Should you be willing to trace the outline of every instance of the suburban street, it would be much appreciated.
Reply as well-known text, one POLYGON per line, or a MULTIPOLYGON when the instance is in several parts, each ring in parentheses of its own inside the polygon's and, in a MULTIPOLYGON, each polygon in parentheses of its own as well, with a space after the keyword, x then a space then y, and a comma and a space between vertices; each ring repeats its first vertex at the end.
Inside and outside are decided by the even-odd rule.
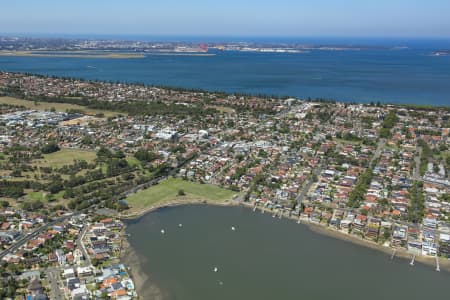
POLYGON ((60 287, 58 283, 60 280, 60 275, 61 269, 57 267, 50 267, 45 270, 51 289, 51 295, 50 299, 55 299, 59 300, 60 299, 64 299, 63 293, 61 292, 62 288, 60 287))
POLYGON ((38 228, 32 232, 27 234, 28 235, 23 236, 10 247, 7 249, 0 253, 0 260, 8 254, 12 253, 18 249, 32 239, 33 239, 38 235, 49 228, 50 227, 75 215, 82 213, 80 212, 79 212, 75 214, 69 214, 58 218, 38 228))
POLYGON ((414 180, 419 181, 421 180, 420 169, 420 158, 421 148, 419 147, 417 147, 417 155, 414 156, 415 165, 414 174, 413 176, 414 180))
POLYGON ((374 161, 379 158, 383 149, 385 145, 385 141, 384 139, 380 139, 377 145, 377 147, 374 154, 371 159, 370 162, 369 166, 371 166, 374 161))
MULTIPOLYGON (((313 177, 312 175, 304 185, 301 192, 300 193, 297 197, 296 200, 297 204, 301 205, 314 182, 313 177)), ((382 150, 383 149, 385 145, 385 140, 381 138, 377 145, 377 147, 370 161, 370 165, 377 159, 380 157, 382 150)), ((313 171, 314 176, 319 176, 321 173, 326 167, 326 162, 322 162, 317 165, 317 166, 313 171)))
POLYGON ((300 205, 304 202, 303 201, 311 187, 314 183, 314 175, 317 176, 322 172, 325 167, 326 166, 322 163, 319 163, 317 167, 313 170, 313 176, 311 176, 303 186, 302 190, 296 199, 297 204, 300 205))
POLYGON ((91 262, 90 257, 87 252, 85 247, 83 241, 82 241, 85 235, 88 228, 88 226, 84 226, 76 242, 78 248, 81 249, 82 253, 84 257, 84 265, 91 265, 91 262))

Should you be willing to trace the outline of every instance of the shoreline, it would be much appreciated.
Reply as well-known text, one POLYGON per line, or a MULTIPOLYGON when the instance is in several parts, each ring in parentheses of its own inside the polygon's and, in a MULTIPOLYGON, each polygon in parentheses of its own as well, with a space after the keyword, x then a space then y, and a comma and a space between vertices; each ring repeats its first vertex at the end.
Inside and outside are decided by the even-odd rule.
MULTIPOLYGON (((128 238, 128 237, 123 240, 123 251, 119 262, 126 264, 128 272, 135 285, 136 290, 138 295, 138 299, 164 300, 164 299, 168 298, 165 292, 152 280, 151 275, 147 273, 143 270, 142 265, 146 263, 147 259, 138 255, 134 248, 132 247, 128 238)), ((138 219, 150 213, 160 209, 185 205, 203 205, 226 206, 237 206, 240 204, 231 200, 219 202, 210 202, 203 200, 195 199, 197 200, 176 200, 142 209, 125 216, 120 215, 118 216, 121 221, 138 219)), ((126 233, 126 223, 123 229, 126 233)))
POLYGON ((57 51, 54 53, 48 51, 44 52, 36 51, 0 51, 0 56, 9 57, 44 57, 67 58, 90 58, 88 59, 97 58, 124 59, 144 58, 147 56, 192 56, 207 57, 216 56, 215 53, 184 52, 150 52, 136 53, 126 52, 116 53, 105 51, 61 51, 57 51))
MULTIPOLYGON (((161 300, 165 299, 163 291, 151 280, 151 276, 142 270, 142 264, 146 262, 145 258, 139 256, 130 244, 127 237, 124 242, 124 254, 120 257, 120 261, 126 265, 129 269, 128 271, 135 284, 139 299, 150 299, 161 300)), ((387 260, 395 250, 394 259, 403 259, 407 264, 414 254, 403 248, 397 248, 387 247, 372 241, 328 227, 318 223, 301 220, 300 224, 306 226, 315 233, 346 242, 381 252, 387 255, 387 260)), ((250 203, 239 202, 231 200, 222 202, 210 202, 198 199, 185 201, 181 200, 173 201, 143 209, 126 216, 118 216, 122 220, 133 220, 138 219, 150 213, 164 208, 181 206, 186 205, 201 205, 224 206, 228 207, 235 206, 243 206, 241 207, 252 209, 253 205, 250 203)), ((419 255, 415 255, 415 261, 427 266, 436 267, 436 258, 419 255)), ((446 272, 450 272, 450 260, 439 258, 440 269, 446 272)), ((290 216, 283 216, 293 222, 297 222, 298 218, 290 216)), ((268 213, 274 213, 270 210, 264 209, 268 213)), ((255 211, 261 211, 261 207, 255 211)))
MULTIPOLYGON (((415 253, 408 252, 408 250, 404 248, 393 248, 389 246, 384 246, 373 241, 361 238, 355 235, 345 233, 335 229, 318 224, 309 222, 301 222, 301 224, 305 225, 311 230, 316 233, 347 242, 353 243, 353 244, 371 249, 387 254, 390 257, 395 250, 394 260, 399 258, 406 261, 404 262, 406 263, 411 260, 415 253)), ((421 255, 415 255, 415 262, 423 264, 431 267, 436 268, 436 264, 435 257, 429 257, 421 255)), ((439 257, 439 264, 442 271, 450 272, 450 261, 439 257)))
POLYGON ((98 53, 78 52, 54 53, 34 51, 0 51, 0 56, 9 57, 46 57, 53 58, 51 57, 58 58, 85 58, 89 59, 98 58, 121 59, 137 59, 146 57, 142 54, 130 53, 98 53))
MULTIPOLYGON (((307 95, 299 95, 289 94, 289 95, 263 93, 256 93, 251 91, 246 94, 252 97, 259 97, 261 96, 284 101, 287 98, 294 98, 304 102, 315 103, 341 104, 342 105, 356 103, 364 106, 375 107, 369 102, 378 101, 379 99, 374 99, 358 100, 360 101, 343 98, 330 99, 317 96, 309 99, 307 95)), ((399 100, 392 102, 380 99, 381 108, 382 107, 391 107, 413 109, 418 109, 432 111, 442 109, 450 111, 450 105, 438 103, 439 104, 419 104, 411 102, 403 102, 399 100)), ((184 92, 190 92, 194 90, 197 92, 223 94, 228 96, 237 94, 237 91, 230 91, 200 88, 191 88, 178 85, 166 85, 150 83, 144 83, 144 86, 149 87, 153 87, 170 90, 176 90, 184 92)), ((57 76, 57 78, 64 79, 69 79, 74 78, 77 80, 89 81, 89 79, 78 76, 57 76)), ((132 85, 142 84, 135 80, 120 82, 132 85)), ((16 74, 24 74, 23 72, 17 71, 0 70, 0 73, 5 72, 16 74)), ((29 74, 33 76, 44 76, 48 77, 47 73, 34 72, 34 73, 29 74)), ((14 55, 0 55, 1 56, 8 56, 12 57, 14 55)), ((105 83, 105 80, 100 80, 100 82, 105 83)))
MULTIPOLYGON (((395 249, 395 254, 393 259, 399 258, 405 260, 405 262, 412 259, 413 254, 404 248, 396 248, 384 246, 373 241, 359 237, 355 235, 343 232, 325 225, 304 220, 300 220, 300 224, 307 226, 312 231, 315 233, 327 236, 339 240, 352 243, 356 245, 379 251, 391 256, 395 249)), ((436 268, 436 258, 415 254, 415 262, 436 268)), ((441 258, 438 257, 439 261, 440 270, 450 272, 450 260, 441 258)), ((282 216, 291 221, 298 222, 298 217, 288 216, 282 216)), ((242 206, 253 209, 253 205, 250 203, 242 203, 242 206)), ((268 213, 273 213, 273 211, 266 209, 263 210, 268 213)), ((257 211, 261 211, 261 207, 258 207, 257 211)))
POLYGON ((183 200, 175 200, 160 204, 161 205, 153 205, 149 207, 141 209, 135 212, 126 215, 120 214, 118 216, 119 219, 124 220, 131 220, 140 218, 147 214, 157 210, 169 207, 173 207, 185 205, 201 205, 224 206, 237 206, 240 204, 234 200, 218 201, 210 201, 198 199, 187 200, 183 200))
MULTIPOLYGON (((130 277, 133 281, 138 296, 137 299, 144 299, 161 300, 165 299, 164 293, 157 284, 155 284, 150 275, 143 271, 142 264, 148 260, 143 257, 138 255, 134 248, 129 244, 128 238, 123 239, 123 251, 120 257, 120 262, 124 264, 130 277)), ((126 226, 125 224, 123 230, 126 231, 126 226)))

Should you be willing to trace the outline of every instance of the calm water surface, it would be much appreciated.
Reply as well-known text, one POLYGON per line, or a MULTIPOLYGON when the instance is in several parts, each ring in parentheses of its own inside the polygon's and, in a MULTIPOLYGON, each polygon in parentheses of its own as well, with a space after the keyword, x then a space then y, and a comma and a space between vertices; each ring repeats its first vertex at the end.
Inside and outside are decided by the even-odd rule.
POLYGON ((312 231, 305 226, 289 220, 282 220, 241 207, 183 206, 174 208, 165 208, 149 214, 137 220, 129 221, 127 231, 131 234, 130 243, 138 254, 146 258, 143 268, 170 295, 169 299, 197 300, 226 299, 279 299, 283 300, 296 299, 344 299, 348 300, 359 299, 373 300, 386 299, 447 299, 450 292, 450 272, 435 272, 433 267, 417 264, 412 268, 408 262, 397 258, 391 261, 389 255, 384 253, 318 234, 312 231), (161 234, 161 229, 165 229, 165 235, 161 234), (231 230, 232 225, 236 227, 235 231, 231 230), (218 272, 212 271, 217 266, 218 272))
POLYGON ((216 56, 165 56, 149 55, 142 59, 132 59, 33 57, 0 57, 0 70, 4 71, 27 72, 52 75, 112 81, 135 82, 158 85, 205 89, 215 91, 235 92, 272 95, 336 99, 342 101, 368 102, 373 101, 441 105, 450 105, 450 56, 429 56, 434 49, 428 48, 397 50, 383 49, 359 51, 315 51, 299 54, 229 52, 212 51, 216 56))

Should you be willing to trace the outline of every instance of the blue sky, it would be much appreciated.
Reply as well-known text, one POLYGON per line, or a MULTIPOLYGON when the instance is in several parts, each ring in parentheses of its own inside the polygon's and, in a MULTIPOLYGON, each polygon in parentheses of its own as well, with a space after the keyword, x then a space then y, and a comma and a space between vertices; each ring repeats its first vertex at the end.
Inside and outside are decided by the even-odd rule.
POLYGON ((203 0, 69 0, 0 0, 0 32, 5 33, 98 34, 174 35, 209 36, 292 36, 395 37, 450 37, 450 0, 276 0, 272 1, 262 0, 227 0, 223 1, 203 0))

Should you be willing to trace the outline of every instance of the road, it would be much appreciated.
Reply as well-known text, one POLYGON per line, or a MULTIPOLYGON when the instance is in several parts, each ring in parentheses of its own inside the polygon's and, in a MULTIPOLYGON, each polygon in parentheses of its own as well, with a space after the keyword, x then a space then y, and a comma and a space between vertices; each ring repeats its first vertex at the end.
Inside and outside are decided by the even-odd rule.
MULTIPOLYGON (((88 228, 88 226, 84 226, 76 241, 77 247, 81 250, 85 260, 86 263, 86 260, 89 266, 91 265, 91 260, 89 255, 88 254, 84 245, 83 239, 85 235, 88 228)), ((84 265, 86 264, 85 262, 84 265)))
MULTIPOLYGON (((46 230, 50 227, 60 222, 75 216, 86 212, 90 209, 97 207, 97 204, 88 208, 81 210, 77 212, 68 214, 64 216, 58 218, 38 228, 27 235, 23 236, 7 249, 0 253, 0 260, 7 255, 13 253, 29 241, 37 236, 46 230)), ((168 175, 158 177, 148 182, 133 188, 130 190, 118 196, 121 197, 125 197, 129 194, 133 193, 139 190, 150 186, 156 184, 165 179, 169 176, 175 174, 179 168, 185 164, 190 160, 194 158, 192 157, 187 159, 181 163, 175 168, 170 171, 168 175)), ((88 257, 84 252, 85 257, 88 257)))
POLYGON ((320 174, 323 170, 325 166, 321 163, 319 163, 315 169, 313 170, 313 174, 315 174, 308 179, 308 180, 303 186, 302 190, 296 199, 297 204, 300 205, 304 202, 303 201, 311 187, 314 183, 314 181, 313 177, 317 176, 321 175, 320 174))
POLYGON ((60 282, 60 275, 59 275, 61 271, 59 268, 47 268, 45 271, 46 274, 49 282, 49 284, 51 291, 51 295, 50 299, 54 299, 59 300, 65 299, 65 298, 58 283, 60 282))
POLYGON ((41 233, 46 230, 50 227, 73 216, 81 213, 82 212, 77 212, 79 213, 66 215, 58 218, 40 227, 28 234, 22 237, 18 240, 11 246, 7 249, 0 253, 0 260, 8 254, 12 253, 19 249, 22 246, 32 239, 33 239, 41 233))
POLYGON ((421 180, 420 169, 420 165, 421 163, 420 158, 421 148, 419 147, 417 147, 417 152, 418 154, 414 156, 415 166, 413 178, 415 181, 419 181, 421 180))
POLYGON ((382 151, 385 145, 385 141, 384 139, 380 139, 377 145, 377 147, 373 156, 372 155, 372 159, 370 161, 369 167, 371 167, 373 162, 380 157, 382 151))

